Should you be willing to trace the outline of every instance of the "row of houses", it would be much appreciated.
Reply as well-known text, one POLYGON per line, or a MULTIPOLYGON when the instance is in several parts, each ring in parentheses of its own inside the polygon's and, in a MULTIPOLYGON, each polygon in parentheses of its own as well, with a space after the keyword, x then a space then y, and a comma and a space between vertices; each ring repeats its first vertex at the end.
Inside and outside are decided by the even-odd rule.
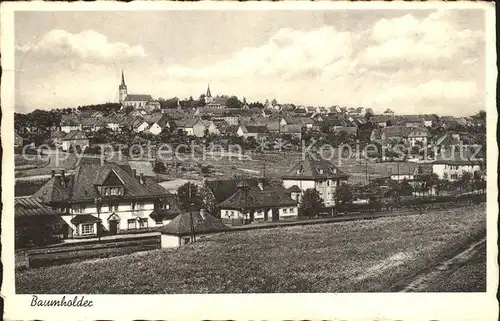
MULTIPOLYGON (((162 227, 162 243, 178 246, 190 241, 188 222, 193 222, 201 232, 208 232, 215 226, 221 229, 226 225, 235 225, 292 219, 297 219, 304 192, 309 189, 316 190, 326 207, 335 206, 335 189, 348 181, 349 175, 329 161, 309 154, 283 174, 280 184, 272 183, 260 178, 231 180, 205 180, 200 188, 200 193, 204 200, 214 200, 215 214, 220 220, 203 213, 184 213, 179 209, 177 197, 156 183, 153 178, 137 172, 129 165, 121 165, 109 162, 102 165, 99 160, 88 158, 82 159, 76 168, 69 174, 62 170, 52 172, 52 177, 37 191, 31 197, 16 198, 16 230, 20 236, 35 225, 41 227, 52 224, 60 224, 60 235, 64 238, 82 238, 138 231, 154 227, 162 227)), ((400 163, 387 165, 386 176, 392 180, 415 180, 417 175, 436 173, 439 179, 457 180, 466 172, 473 173, 484 169, 484 163, 479 160, 465 160, 456 158, 437 160, 428 164, 418 164, 400 163)))

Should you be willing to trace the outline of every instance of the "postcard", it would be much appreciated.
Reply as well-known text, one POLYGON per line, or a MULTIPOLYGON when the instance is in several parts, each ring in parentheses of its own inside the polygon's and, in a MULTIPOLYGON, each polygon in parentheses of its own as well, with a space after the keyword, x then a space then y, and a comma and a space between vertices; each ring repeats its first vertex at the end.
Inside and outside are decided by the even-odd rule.
POLYGON ((2 291, 6 320, 166 319, 171 320, 227 319, 242 320, 494 320, 498 315, 497 189, 495 8, 492 3, 454 2, 181 2, 7 3, 1 5, 2 125, 2 291))

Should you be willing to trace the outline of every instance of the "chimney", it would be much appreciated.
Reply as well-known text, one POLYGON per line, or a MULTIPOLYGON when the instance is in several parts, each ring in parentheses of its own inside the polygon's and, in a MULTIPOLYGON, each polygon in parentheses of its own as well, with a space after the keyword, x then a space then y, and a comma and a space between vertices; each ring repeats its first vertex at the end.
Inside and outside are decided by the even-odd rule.
POLYGON ((142 173, 140 173, 140 179, 139 179, 141 184, 144 185, 145 183, 144 174, 142 173))
POLYGON ((204 209, 200 209, 200 215, 203 221, 206 219, 206 210, 204 209))
POLYGON ((54 177, 55 175, 55 170, 51 170, 51 177, 54 177))
POLYGON ((61 171, 61 176, 63 180, 65 177, 65 171, 63 168, 61 171))
POLYGON ((261 191, 264 190, 264 181, 263 179, 259 180, 258 185, 258 186, 261 191))
POLYGON ((136 169, 132 169, 133 177, 136 178, 137 178, 137 170, 136 169))

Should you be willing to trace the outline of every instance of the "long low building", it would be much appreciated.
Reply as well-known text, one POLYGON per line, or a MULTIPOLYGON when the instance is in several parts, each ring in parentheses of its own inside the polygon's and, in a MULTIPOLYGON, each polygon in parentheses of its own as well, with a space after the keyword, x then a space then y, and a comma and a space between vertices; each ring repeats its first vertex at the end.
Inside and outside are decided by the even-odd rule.
POLYGON ((290 192, 281 186, 276 186, 265 184, 261 181, 257 186, 249 185, 246 181, 242 181, 238 185, 237 191, 222 202, 217 205, 223 222, 230 224, 245 224, 255 222, 275 221, 280 220, 297 218, 298 214, 298 203, 291 198, 290 192))

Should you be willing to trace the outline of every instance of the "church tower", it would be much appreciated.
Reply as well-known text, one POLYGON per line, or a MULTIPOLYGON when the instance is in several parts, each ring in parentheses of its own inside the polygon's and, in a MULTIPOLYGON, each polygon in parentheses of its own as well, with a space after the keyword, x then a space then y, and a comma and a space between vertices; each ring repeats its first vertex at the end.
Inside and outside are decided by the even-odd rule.
POLYGON ((208 104, 212 102, 213 101, 213 97, 212 97, 209 84, 208 85, 207 92, 205 96, 205 103, 208 104))
POLYGON ((122 104, 124 103, 125 99, 127 96, 127 87, 125 83, 123 69, 122 71, 122 76, 121 83, 119 86, 119 103, 122 104))

